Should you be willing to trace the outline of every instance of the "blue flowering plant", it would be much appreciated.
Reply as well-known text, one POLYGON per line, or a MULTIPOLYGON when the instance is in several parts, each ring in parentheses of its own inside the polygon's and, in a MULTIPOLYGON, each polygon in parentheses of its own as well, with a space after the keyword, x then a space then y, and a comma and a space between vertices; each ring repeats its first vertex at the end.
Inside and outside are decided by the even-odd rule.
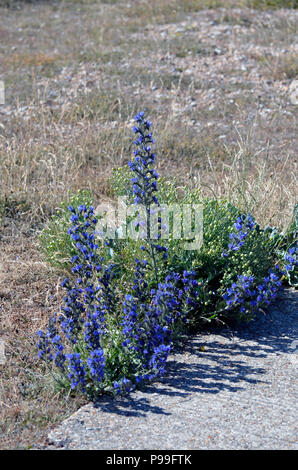
POLYGON ((209 322, 216 318, 226 321, 230 318, 249 320, 259 311, 265 309, 276 297, 281 286, 297 269, 297 245, 291 241, 278 259, 276 248, 280 242, 267 231, 262 229, 250 214, 244 214, 226 201, 201 199, 199 191, 185 190, 184 198, 180 199, 174 184, 166 184, 154 169, 156 156, 152 149, 153 143, 151 124, 142 111, 135 116, 134 137, 135 149, 127 171, 118 172, 119 187, 130 189, 125 192, 134 206, 134 228, 142 235, 141 239, 99 240, 97 232, 98 215, 90 204, 82 203, 69 205, 70 222, 67 233, 71 250, 71 270, 61 285, 65 292, 60 312, 50 316, 46 329, 38 332, 38 356, 49 368, 60 386, 83 393, 93 400, 103 393, 119 394, 131 391, 145 382, 161 376, 165 371, 165 364, 177 340, 186 332, 192 331, 204 322, 209 322), (203 246, 198 250, 183 250, 183 240, 161 238, 164 222, 161 214, 157 217, 157 233, 152 233, 152 219, 160 203, 203 203, 204 209, 203 246))
POLYGON ((277 240, 267 235, 267 231, 260 228, 251 215, 247 214, 237 217, 232 231, 229 235, 229 240, 226 247, 221 254, 224 261, 224 271, 221 277, 218 293, 218 308, 222 309, 221 318, 235 318, 242 320, 249 321, 260 311, 264 311, 276 297, 289 271, 297 270, 297 259, 295 255, 296 249, 290 246, 283 254, 282 259, 278 259, 277 248, 280 242, 280 235, 277 240))
POLYGON ((125 295, 117 287, 117 277, 115 273, 115 264, 106 262, 102 255, 96 236, 96 227, 98 220, 94 213, 94 209, 83 204, 78 207, 69 206, 71 226, 67 231, 76 253, 71 257, 72 268, 70 277, 63 280, 61 287, 66 290, 60 314, 51 316, 46 331, 38 331, 39 339, 38 344, 39 356, 51 369, 57 381, 73 390, 79 390, 92 398, 104 392, 113 393, 121 393, 132 390, 138 385, 163 374, 165 363, 172 347, 173 335, 177 328, 181 331, 181 325, 186 322, 186 306, 191 293, 186 271, 183 279, 177 274, 173 273, 164 279, 160 279, 159 262, 167 259, 167 249, 150 236, 150 220, 152 206, 160 204, 156 196, 158 175, 153 167, 155 156, 151 149, 153 142, 150 121, 146 120, 143 113, 139 113, 135 118, 137 124, 134 129, 136 136, 135 144, 137 148, 129 165, 132 175, 131 181, 135 198, 136 210, 141 204, 144 209, 145 217, 143 221, 147 230, 147 235, 141 248, 143 259, 134 258, 135 270, 134 277, 125 295), (154 288, 146 281, 147 277, 154 279, 154 288))

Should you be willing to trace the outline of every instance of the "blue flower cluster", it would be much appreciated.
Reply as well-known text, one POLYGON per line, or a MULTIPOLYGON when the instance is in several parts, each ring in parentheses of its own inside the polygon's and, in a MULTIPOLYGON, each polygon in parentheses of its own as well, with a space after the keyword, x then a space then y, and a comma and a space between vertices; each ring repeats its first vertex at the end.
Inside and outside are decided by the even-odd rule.
POLYGON ((59 318, 56 321, 56 316, 50 318, 46 332, 38 331, 39 341, 38 346, 40 358, 49 362, 54 361, 55 365, 63 372, 68 371, 71 389, 80 386, 84 392, 88 374, 95 380, 99 381, 103 378, 104 358, 101 346, 101 338, 106 332, 105 314, 111 307, 115 301, 115 295, 110 286, 110 281, 113 275, 111 266, 103 266, 103 260, 98 253, 98 246, 95 240, 95 227, 97 222, 93 207, 88 208, 83 204, 76 209, 70 206, 71 218, 73 225, 68 231, 77 250, 77 254, 71 258, 73 274, 77 277, 74 282, 66 277, 60 285, 66 290, 59 318), (62 337, 59 333, 59 326, 64 337, 70 344, 69 350, 78 348, 76 353, 65 354, 65 348, 62 342, 62 337), (86 362, 84 362, 78 350, 84 340, 84 348, 88 354, 86 362))
POLYGON ((87 318, 84 324, 84 338, 87 349, 91 351, 98 349, 100 346, 100 342, 102 335, 104 335, 106 331, 105 318, 105 312, 100 308, 96 307, 94 311, 87 311, 87 318))
POLYGON ((41 329, 38 332, 39 339, 38 344, 38 354, 39 358, 44 360, 46 362, 51 362, 53 359, 52 349, 51 346, 53 338, 59 333, 56 327, 56 316, 50 316, 45 334, 41 329))
MULTIPOLYGON (((193 271, 184 271, 182 276, 178 273, 172 273, 167 276, 164 282, 158 284, 157 289, 151 289, 147 296, 147 301, 142 295, 138 296, 139 291, 138 280, 144 279, 147 263, 137 261, 135 286, 133 294, 126 294, 123 306, 123 317, 121 325, 124 338, 122 346, 130 353, 135 355, 139 367, 134 379, 135 384, 160 376, 164 373, 166 361, 171 351, 173 342, 173 331, 176 324, 186 322, 190 310, 197 307, 196 293, 199 286, 195 278, 197 274, 193 271)), ((125 389, 132 390, 135 385, 124 377, 124 381, 117 381, 115 387, 118 393, 125 389)))
POLYGON ((230 242, 228 245, 228 250, 223 252, 222 256, 228 256, 229 253, 233 251, 238 251, 244 243, 245 238, 248 236, 249 232, 253 230, 256 225, 251 215, 247 214, 248 215, 243 215, 239 216, 234 224, 236 230, 236 234, 235 232, 229 234, 230 242))
MULTIPOLYGON (((135 282, 134 287, 133 295, 127 293, 123 305, 123 317, 121 325, 124 339, 122 345, 128 352, 133 353, 139 366, 134 378, 136 383, 161 375, 164 371, 164 366, 171 349, 171 327, 178 317, 178 313, 180 305, 176 298, 176 288, 171 282, 160 283, 157 289, 152 289, 149 298, 149 302, 143 295, 137 296, 139 289, 139 282, 135 282)), ((146 263, 137 262, 137 274, 140 279, 141 267, 145 275, 146 263)), ((120 392, 127 384, 125 379, 124 384, 117 382, 117 391, 120 392)), ((130 383, 130 388, 135 385, 130 383)))
POLYGON ((239 275, 236 282, 233 283, 231 287, 227 289, 225 293, 222 298, 226 301, 227 309, 239 309, 241 314, 249 314, 259 309, 262 305, 267 304, 276 296, 276 293, 281 284, 281 280, 274 272, 270 272, 269 276, 265 278, 261 284, 257 284, 254 276, 239 275))
POLYGON ((38 343, 38 357, 44 360, 48 364, 54 361, 55 365, 64 371, 65 365, 66 357, 64 353, 64 348, 61 337, 58 332, 56 314, 50 317, 48 323, 45 334, 42 330, 38 331, 39 340, 38 343))
POLYGON ((78 333, 82 330, 82 317, 85 311, 85 308, 81 298, 83 291, 83 289, 73 286, 68 278, 67 278, 61 283, 61 287, 65 288, 67 292, 63 299, 64 303, 62 307, 62 313, 59 318, 59 320, 63 332, 70 341, 74 344, 77 342, 78 333))
POLYGON ((68 231, 68 233, 71 237, 75 245, 78 254, 74 256, 71 260, 74 266, 73 266, 72 271, 79 276, 77 281, 79 284, 83 277, 87 278, 91 278, 94 270, 98 272, 101 270, 101 263, 103 260, 98 253, 98 245, 95 240, 95 231, 94 229, 98 221, 94 214, 94 207, 87 208, 85 205, 81 205, 77 210, 69 205, 70 212, 72 213, 71 220, 74 224, 68 231))
MULTIPOLYGON (((258 311, 263 305, 269 305, 276 296, 282 284, 282 280, 285 273, 278 265, 275 265, 274 269, 270 269, 269 274, 263 278, 262 282, 258 283, 254 276, 238 275, 237 277, 237 281, 232 284, 223 295, 223 299, 226 301, 226 310, 239 309, 241 314, 249 314, 258 311)), ((283 258, 288 263, 285 268, 287 272, 293 269, 297 262, 293 255, 295 254, 296 248, 290 248, 283 258)))
POLYGON ((63 371, 65 367, 66 357, 64 353, 64 347, 63 345, 61 336, 58 334, 52 338, 52 345, 54 353, 54 361, 55 365, 61 369, 63 371))
POLYGON ((102 349, 96 349, 92 351, 91 351, 90 355, 87 360, 88 365, 90 370, 91 377, 97 382, 101 382, 102 381, 104 377, 105 359, 104 354, 102 349))
POLYGON ((285 269, 287 273, 291 271, 296 267, 298 266, 297 256, 298 250, 298 242, 296 242, 296 248, 295 246, 291 247, 285 255, 284 257, 285 265, 285 269))
POLYGON ((79 386, 84 393, 86 390, 86 368, 81 358, 81 354, 79 353, 73 353, 68 355, 67 356, 67 357, 69 365, 69 370, 68 377, 70 381, 70 385, 72 389, 77 387, 79 386))

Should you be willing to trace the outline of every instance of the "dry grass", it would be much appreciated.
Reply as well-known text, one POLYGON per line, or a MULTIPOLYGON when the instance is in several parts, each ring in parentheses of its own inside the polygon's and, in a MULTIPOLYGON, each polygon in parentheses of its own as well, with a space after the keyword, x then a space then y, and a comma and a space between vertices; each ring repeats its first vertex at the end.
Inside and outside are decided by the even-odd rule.
POLYGON ((5 340, 6 363, 0 366, 0 434, 1 438, 0 443, 1 448, 14 448, 21 449, 34 447, 38 442, 44 442, 46 428, 51 426, 62 418, 67 416, 83 403, 82 399, 68 399, 60 394, 51 375, 45 371, 43 366, 37 362, 36 337, 36 330, 46 324, 48 315, 57 305, 61 296, 58 286, 59 278, 58 274, 49 269, 42 260, 36 246, 30 238, 18 237, 18 244, 2 243, 0 263, 0 336, 5 340))
POLYGON ((7 363, 0 367, 1 448, 26 448, 45 438, 46 430, 79 406, 80 400, 68 399, 59 394, 51 377, 45 374, 41 365, 36 361, 35 334, 45 324, 48 314, 58 308, 61 294, 58 285, 62 275, 45 264, 37 247, 37 234, 71 190, 89 189, 97 202, 112 191, 106 180, 112 168, 125 165, 131 154, 131 118, 140 109, 147 108, 153 122, 160 174, 177 177, 179 184, 199 185, 204 195, 227 198, 245 210, 249 209, 261 223, 287 227, 297 198, 296 187, 297 164, 295 137, 296 128, 295 105, 289 101, 288 89, 297 72, 297 63, 293 48, 297 16, 294 12, 257 13, 248 9, 249 1, 230 2, 234 9, 227 9, 228 2, 208 0, 163 0, 126 2, 122 1, 91 1, 38 2, 4 10, 0 1, 0 79, 6 82, 6 106, 0 106, 0 244, 0 334, 6 341, 7 363))
POLYGON ((268 78, 272 78, 275 80, 296 79, 298 76, 298 56, 297 52, 285 52, 281 54, 275 55, 268 52, 264 54, 257 54, 253 57, 258 61, 264 66, 265 72, 268 78))
POLYGON ((297 164, 292 162, 287 158, 282 162, 271 164, 269 156, 269 148, 267 147, 254 154, 249 153, 241 138, 238 143, 240 149, 234 154, 232 164, 228 165, 224 164, 220 172, 215 170, 210 159, 209 161, 212 174, 212 178, 209 177, 207 183, 201 173, 198 179, 198 184, 207 189, 206 194, 209 196, 222 197, 227 199, 235 205, 245 211, 253 212, 256 218, 263 226, 268 225, 278 225, 280 229, 286 227, 291 219, 289 216, 293 211, 293 201, 292 196, 296 193, 297 177, 297 164))

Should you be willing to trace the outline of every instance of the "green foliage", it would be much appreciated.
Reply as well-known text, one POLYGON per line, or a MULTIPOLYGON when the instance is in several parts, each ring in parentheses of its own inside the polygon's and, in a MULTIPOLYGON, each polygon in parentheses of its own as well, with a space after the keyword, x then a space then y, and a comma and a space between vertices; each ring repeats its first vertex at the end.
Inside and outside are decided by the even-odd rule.
MULTIPOLYGON (((294 208, 292 220, 288 228, 279 238, 278 248, 277 253, 280 263, 284 270, 286 264, 285 257, 289 249, 297 246, 298 234, 298 204, 296 204, 294 208)), ((290 286, 297 288, 298 286, 298 269, 294 267, 295 268, 289 271, 286 271, 285 277, 290 286)))
MULTIPOLYGON (((201 285, 201 311, 194 312, 191 320, 194 326, 203 320, 218 317, 227 318, 227 314, 223 310, 225 306, 222 296, 226 289, 235 281, 239 275, 254 276, 256 283, 264 278, 274 263, 276 258, 273 248, 275 243, 258 224, 248 235, 243 246, 237 251, 231 251, 228 257, 223 257, 223 253, 227 248, 229 241, 229 234, 235 231, 234 226, 235 220, 242 214, 236 207, 224 200, 204 199, 202 202, 204 206, 203 229, 203 244, 200 250, 191 252, 182 250, 178 243, 169 252, 169 262, 176 271, 191 270, 196 272, 201 285)), ((230 318, 232 312, 228 312, 230 318)))
MULTIPOLYGON (((201 198, 200 191, 187 188, 178 188, 174 181, 170 181, 160 178, 158 196, 160 202, 167 204, 203 204, 203 244, 200 250, 186 250, 181 248, 181 240, 163 240, 163 244, 168 248, 168 259, 160 267, 161 278, 171 272, 178 272, 183 273, 184 270, 195 270, 200 282, 201 310, 193 315, 192 321, 195 325, 203 319, 214 317, 221 313, 223 307, 222 294, 240 275, 254 276, 256 282, 260 282, 267 274, 277 260, 277 248, 280 244, 282 236, 277 230, 273 235, 271 230, 263 229, 257 224, 247 237, 243 246, 237 251, 231 252, 227 258, 221 256, 228 246, 230 233, 234 231, 234 223, 241 214, 240 210, 225 200, 221 200, 201 198)), ((131 278, 134 258, 140 256, 140 243, 133 241, 123 241, 118 245, 121 251, 114 250, 114 261, 120 266, 122 261, 125 266, 123 276, 131 278)), ((111 182, 117 196, 127 196, 130 203, 132 200, 132 194, 128 189, 131 176, 129 170, 121 168, 114 171, 111 182)))
MULTIPOLYGON (((228 246, 230 234, 235 231, 234 224, 241 211, 229 202, 221 200, 202 198, 198 189, 181 188, 176 185, 175 180, 169 181, 160 177, 157 195, 161 204, 201 204, 203 208, 203 243, 200 250, 190 250, 182 249, 180 240, 175 240, 170 235, 169 239, 162 240, 162 244, 168 249, 168 258, 159 262, 158 268, 159 278, 162 279, 172 272, 182 273, 186 270, 194 270, 197 274, 201 288, 199 292, 201 306, 200 311, 195 312, 191 320, 195 325, 205 319, 210 319, 222 314, 223 305, 222 294, 236 280, 239 275, 253 276, 256 282, 261 282, 271 268, 278 260, 282 258, 294 239, 297 229, 294 221, 286 234, 280 234, 275 228, 267 227, 263 229, 256 223, 254 229, 249 232, 242 247, 236 251, 232 251, 227 258, 222 255, 228 246)), ((81 204, 91 205, 91 197, 88 192, 83 191, 70 197, 69 201, 62 203, 59 211, 52 219, 40 236, 41 248, 46 255, 46 259, 54 266, 70 269, 69 258, 75 254, 75 248, 67 232, 70 225, 68 207, 69 203, 76 208, 81 204)), ((107 248, 102 242, 99 249, 100 255, 115 265, 115 275, 119 282, 119 288, 123 294, 133 279, 135 270, 135 258, 141 259, 144 254, 141 248, 143 244, 143 240, 123 239, 115 238, 107 248)), ((127 204, 133 203, 133 195, 130 182, 131 178, 131 170, 124 168, 118 168, 113 171, 110 181, 110 185, 114 190, 114 197, 127 196, 127 204)), ((145 276, 149 286, 154 287, 155 281, 152 272, 148 271, 145 276)), ((295 285, 293 274, 288 274, 288 280, 291 285, 295 285)))
POLYGON ((289 249, 293 248, 297 246, 298 234, 298 204, 296 204, 293 211, 293 216, 291 221, 287 229, 280 233, 276 227, 266 226, 263 231, 264 237, 266 237, 268 247, 283 271, 285 271, 284 278, 289 285, 293 287, 298 287, 298 270, 295 266, 289 271, 285 270, 285 266, 287 265, 287 258, 289 249))
MULTIPOLYGON (((268 271, 274 258, 272 251, 276 241, 271 238, 268 232, 263 230, 257 225, 254 231, 250 233, 242 250, 236 252, 229 257, 229 264, 221 255, 227 246, 229 235, 233 230, 233 226, 237 217, 241 215, 241 211, 230 203, 224 200, 201 198, 199 189, 191 190, 186 187, 178 189, 174 181, 168 181, 164 178, 160 178, 158 196, 161 203, 168 204, 177 203, 181 204, 203 204, 203 244, 200 251, 181 250, 181 241, 170 239, 167 243, 163 242, 168 247, 169 258, 165 269, 170 270, 182 271, 186 269, 195 269, 199 275, 213 279, 217 278, 225 272, 225 277, 227 281, 234 278, 236 271, 254 275, 260 278, 268 271)), ((128 196, 128 201, 132 202, 132 195, 129 190, 130 172, 123 167, 113 171, 111 186, 116 188, 115 195, 128 196)))
POLYGON ((70 204, 77 209, 80 205, 85 204, 89 206, 92 205, 92 197, 88 190, 81 190, 74 194, 70 194, 68 200, 61 203, 60 207, 50 220, 47 225, 42 231, 39 238, 39 246, 45 257, 46 261, 56 268, 70 269, 71 264, 69 259, 77 253, 71 239, 67 232, 72 225, 68 208, 70 204))

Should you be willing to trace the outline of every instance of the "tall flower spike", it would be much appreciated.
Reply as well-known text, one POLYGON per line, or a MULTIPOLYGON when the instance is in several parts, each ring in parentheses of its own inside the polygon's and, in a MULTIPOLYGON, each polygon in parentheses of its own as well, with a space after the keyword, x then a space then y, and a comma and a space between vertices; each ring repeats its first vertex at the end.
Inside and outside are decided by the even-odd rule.
POLYGON ((151 122, 145 119, 145 112, 140 112, 135 116, 135 120, 138 126, 134 126, 133 130, 137 137, 134 143, 138 148, 134 151, 134 159, 128 163, 130 168, 135 174, 135 177, 131 179, 133 186, 133 193, 135 197, 135 204, 142 204, 146 207, 152 204, 159 204, 158 200, 155 194, 157 190, 157 180, 159 175, 156 172, 152 167, 155 160, 155 155, 152 151, 151 144, 154 143, 151 132, 148 132, 151 126, 151 122))
POLYGON ((161 255, 163 259, 167 259, 167 248, 156 244, 156 234, 159 239, 160 235, 161 218, 158 219, 158 225, 155 230, 156 233, 153 234, 151 225, 152 217, 152 206, 161 206, 156 195, 158 189, 157 185, 158 173, 154 170, 153 165, 155 161, 155 155, 152 151, 151 145, 154 143, 150 130, 151 126, 151 121, 145 119, 145 114, 142 110, 134 117, 137 125, 132 128, 137 137, 134 143, 137 148, 134 152, 134 158, 128 165, 135 175, 131 180, 133 187, 134 200, 135 204, 142 206, 142 213, 145 214, 145 220, 138 223, 145 228, 146 237, 149 245, 149 249, 145 249, 151 258, 152 263, 151 267, 154 269, 156 283, 158 283, 158 273, 157 256, 161 255))

